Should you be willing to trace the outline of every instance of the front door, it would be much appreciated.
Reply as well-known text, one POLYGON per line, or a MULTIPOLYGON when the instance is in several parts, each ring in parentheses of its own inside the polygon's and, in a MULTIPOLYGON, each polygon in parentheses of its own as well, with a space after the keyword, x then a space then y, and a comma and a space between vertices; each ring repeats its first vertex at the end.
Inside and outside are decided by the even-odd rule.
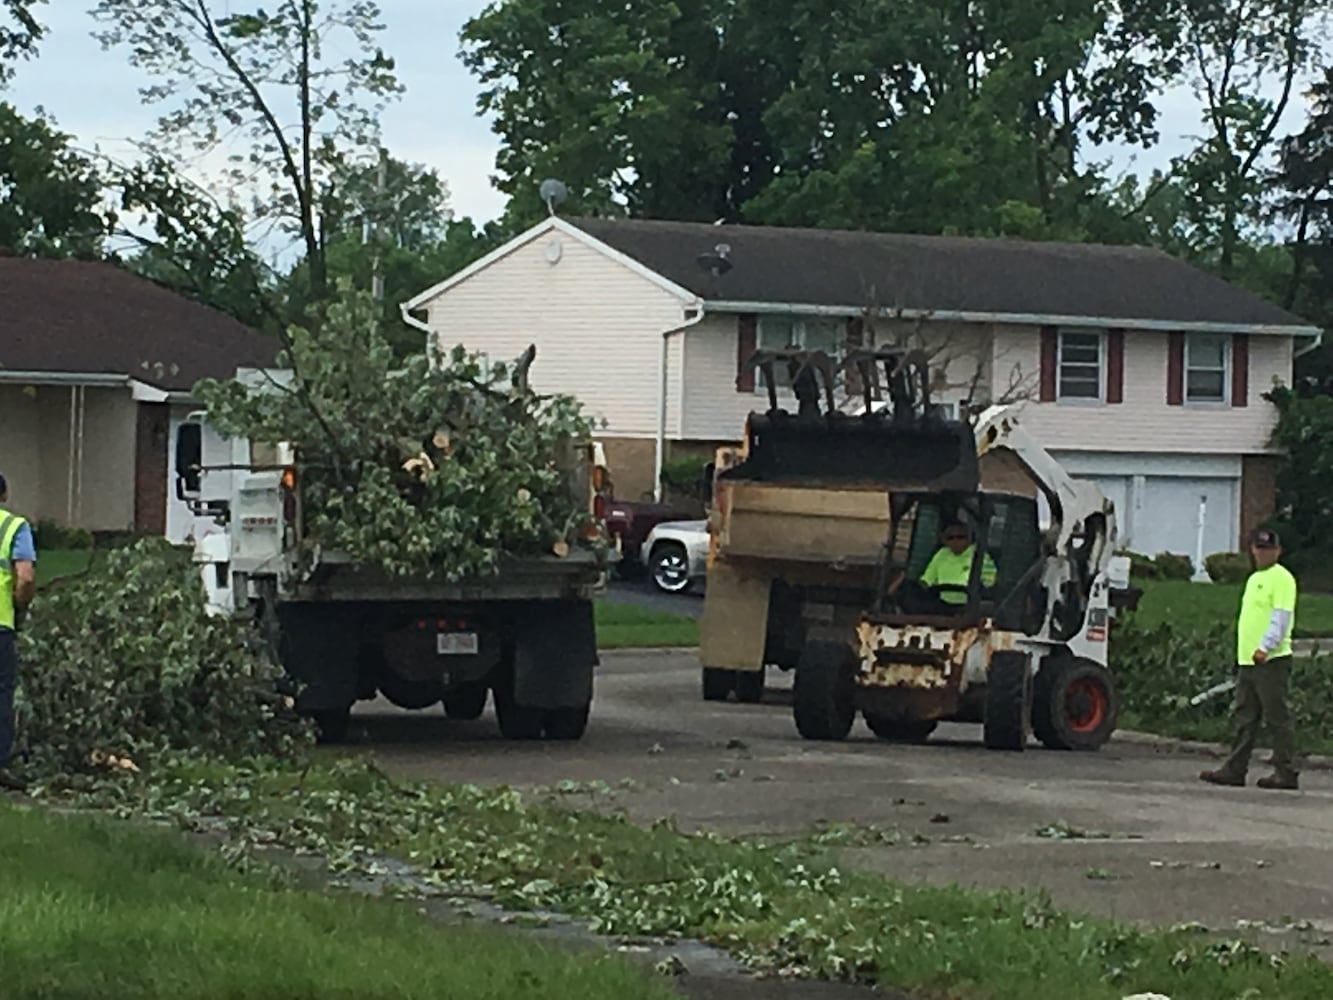
POLYGON ((135 460, 135 531, 142 534, 165 535, 168 491, 169 406, 159 403, 138 403, 135 460))

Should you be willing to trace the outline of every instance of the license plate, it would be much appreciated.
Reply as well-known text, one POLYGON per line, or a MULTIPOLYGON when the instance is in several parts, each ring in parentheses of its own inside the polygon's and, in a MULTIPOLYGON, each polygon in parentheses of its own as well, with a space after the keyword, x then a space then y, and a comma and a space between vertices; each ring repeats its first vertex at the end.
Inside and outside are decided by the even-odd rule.
POLYGON ((479 651, 479 640, 476 632, 449 632, 437 634, 437 651, 439 655, 453 656, 470 655, 477 655, 479 651))

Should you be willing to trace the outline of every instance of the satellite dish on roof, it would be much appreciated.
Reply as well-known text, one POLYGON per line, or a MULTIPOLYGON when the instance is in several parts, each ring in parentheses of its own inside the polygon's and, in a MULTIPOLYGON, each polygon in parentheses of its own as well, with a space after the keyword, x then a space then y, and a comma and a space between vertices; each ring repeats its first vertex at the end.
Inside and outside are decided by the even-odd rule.
POLYGON ((566 185, 557 179, 551 178, 542 182, 540 189, 540 197, 547 207, 550 214, 555 216, 556 206, 568 199, 568 190, 566 185))

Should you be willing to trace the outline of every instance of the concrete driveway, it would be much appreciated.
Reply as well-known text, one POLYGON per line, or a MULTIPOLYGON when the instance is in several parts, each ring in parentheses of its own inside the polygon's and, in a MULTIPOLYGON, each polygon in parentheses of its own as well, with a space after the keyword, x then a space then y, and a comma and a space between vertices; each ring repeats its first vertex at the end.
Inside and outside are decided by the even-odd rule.
POLYGON ((624 808, 638 821, 674 815, 683 828, 706 828, 729 833, 803 831, 822 821, 873 825, 901 832, 899 844, 848 850, 846 862, 899 879, 993 887, 1044 888, 1064 907, 1163 926, 1195 920, 1219 931, 1247 927, 1247 935, 1276 946, 1308 946, 1333 957, 1326 941, 1333 935, 1333 774, 1310 771, 1299 794, 1204 787, 1195 778, 1208 759, 1171 753, 1117 741, 1098 755, 1074 755, 1034 749, 1018 755, 986 752, 976 727, 946 726, 928 746, 908 747, 879 743, 860 723, 847 744, 809 744, 796 736, 789 708, 790 675, 772 675, 765 705, 707 704, 700 697, 697 661, 688 653, 605 654, 589 734, 575 745, 516 745, 500 742, 490 715, 476 723, 449 723, 435 712, 404 713, 378 703, 358 709, 358 730, 387 771, 406 777, 539 787, 560 783, 633 780, 635 787, 584 800, 590 805, 624 808))

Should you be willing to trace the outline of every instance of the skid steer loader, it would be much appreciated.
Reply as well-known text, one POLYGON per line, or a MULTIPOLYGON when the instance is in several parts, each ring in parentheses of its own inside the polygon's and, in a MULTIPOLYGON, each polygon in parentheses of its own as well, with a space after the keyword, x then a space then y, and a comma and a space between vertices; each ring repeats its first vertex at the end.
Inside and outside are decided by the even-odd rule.
POLYGON ((859 352, 848 358, 866 403, 860 415, 841 415, 832 407, 836 371, 825 358, 801 357, 797 396, 804 412, 751 417, 741 462, 719 476, 719 485, 728 480, 837 484, 840 490, 879 492, 888 508, 888 531, 867 599, 852 630, 807 636, 796 657, 794 716, 799 733, 810 740, 841 740, 848 736, 859 710, 874 733, 891 741, 925 741, 941 721, 981 722, 987 747, 1021 751, 1032 732, 1048 747, 1094 751, 1111 738, 1118 714, 1118 694, 1106 660, 1113 609, 1134 604, 1126 560, 1115 556, 1115 509, 1093 484, 1074 480, 1022 427, 1013 407, 993 407, 973 423, 946 419, 930 399, 927 359, 918 354, 859 352), (965 586, 927 587, 919 579, 939 545, 942 526, 964 523, 972 537, 970 576, 965 586), (1035 488, 1031 493, 981 489, 980 462, 1002 451, 1010 454, 1035 488), (822 375, 826 410, 821 415, 810 401, 822 375), (1051 513, 1048 526, 1039 525, 1039 491, 1051 513), (878 372, 883 365, 889 402, 883 404, 878 372))

